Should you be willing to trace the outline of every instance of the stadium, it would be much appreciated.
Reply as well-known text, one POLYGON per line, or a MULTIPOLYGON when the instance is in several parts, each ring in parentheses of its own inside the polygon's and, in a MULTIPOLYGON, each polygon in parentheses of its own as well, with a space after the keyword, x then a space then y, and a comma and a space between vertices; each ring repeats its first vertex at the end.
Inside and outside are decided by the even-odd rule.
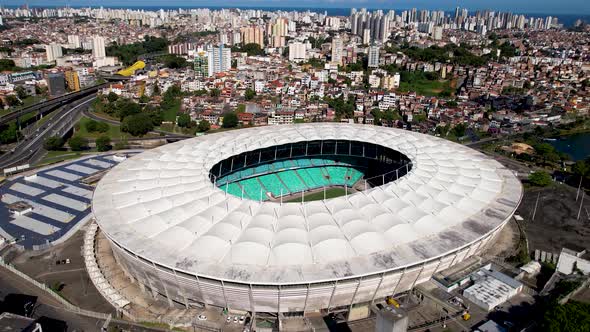
POLYGON ((411 289, 434 274, 481 252, 512 216, 521 199, 522 186, 513 173, 494 160, 470 148, 435 137, 407 131, 375 126, 329 123, 318 123, 252 128, 207 135, 167 145, 141 153, 116 166, 99 182, 93 197, 93 213, 100 228, 109 240, 117 261, 128 277, 136 281, 148 293, 187 307, 204 305, 254 312, 301 314, 351 309, 411 289))

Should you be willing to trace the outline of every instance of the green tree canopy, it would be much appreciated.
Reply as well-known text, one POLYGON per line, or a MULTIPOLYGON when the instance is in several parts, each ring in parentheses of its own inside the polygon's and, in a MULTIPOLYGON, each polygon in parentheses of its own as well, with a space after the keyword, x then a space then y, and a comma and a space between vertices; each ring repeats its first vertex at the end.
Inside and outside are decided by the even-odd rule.
POLYGON ((228 112, 223 115, 223 120, 222 127, 225 128, 233 128, 237 127, 239 121, 237 116, 236 113, 232 112, 228 112))
POLYGON ((532 185, 542 187, 548 186, 551 182, 552 181, 551 176, 546 172, 542 171, 538 171, 530 174, 528 178, 529 181, 532 185))
POLYGON ((544 313, 540 325, 540 331, 551 332, 585 332, 590 331, 590 304, 575 301, 571 301, 563 305, 561 305, 555 302, 550 304, 544 313))
POLYGON ((98 137, 95 142, 97 150, 97 151, 102 152, 107 151, 111 149, 111 140, 109 136, 105 135, 102 135, 98 137))
POLYGON ((85 138, 81 136, 76 135, 76 136, 71 137, 68 142, 68 146, 69 145, 71 150, 74 151, 81 151, 88 148, 88 140, 85 138))
POLYGON ((46 150, 53 151, 61 149, 65 143, 64 139, 62 137, 58 136, 51 136, 46 139, 44 143, 44 147, 46 150))
POLYGON ((204 132, 209 131, 211 127, 210 123, 206 120, 201 120, 198 125, 197 127, 197 131, 200 132, 204 132))
POLYGON ((187 128, 190 127, 191 123, 191 119, 189 115, 185 113, 181 114, 180 114, 177 119, 177 123, 179 127, 187 128))
POLYGON ((8 124, 0 125, 0 143, 2 144, 6 144, 16 142, 18 137, 20 137, 20 134, 17 127, 16 123, 12 123, 8 124))
POLYGON ((151 118, 148 114, 142 113, 138 113, 140 114, 136 114, 128 116, 122 121, 121 128, 122 131, 127 132, 134 136, 141 136, 146 134, 152 130, 154 126, 151 118))
POLYGON ((252 100, 256 95, 256 92, 252 89, 248 88, 245 92, 245 100, 250 101, 248 100, 252 100))

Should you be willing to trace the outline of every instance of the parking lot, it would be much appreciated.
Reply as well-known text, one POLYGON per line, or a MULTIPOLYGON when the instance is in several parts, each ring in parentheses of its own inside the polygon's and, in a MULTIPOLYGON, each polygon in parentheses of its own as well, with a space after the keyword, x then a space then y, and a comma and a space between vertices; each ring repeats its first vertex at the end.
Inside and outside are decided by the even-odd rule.
POLYGON ((92 196, 94 188, 84 183, 83 179, 109 169, 118 163, 113 154, 90 156, 73 161, 43 168, 35 173, 29 172, 25 175, 13 178, 0 187, 0 235, 10 240, 14 240, 20 245, 28 249, 46 245, 61 238, 70 231, 74 231, 78 224, 89 216, 92 196), (33 210, 17 216, 11 214, 9 205, 18 202, 23 202, 33 210))

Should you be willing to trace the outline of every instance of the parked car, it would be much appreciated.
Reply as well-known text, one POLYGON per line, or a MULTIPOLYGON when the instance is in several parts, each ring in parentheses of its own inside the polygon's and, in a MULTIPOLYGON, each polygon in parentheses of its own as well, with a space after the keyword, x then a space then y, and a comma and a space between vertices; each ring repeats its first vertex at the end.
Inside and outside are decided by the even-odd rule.
POLYGON ((201 314, 197 316, 197 319, 201 321, 203 321, 207 320, 207 317, 204 315, 201 314))
POLYGON ((239 318, 239 322, 240 324, 244 324, 245 320, 245 317, 244 316, 240 316, 239 318))

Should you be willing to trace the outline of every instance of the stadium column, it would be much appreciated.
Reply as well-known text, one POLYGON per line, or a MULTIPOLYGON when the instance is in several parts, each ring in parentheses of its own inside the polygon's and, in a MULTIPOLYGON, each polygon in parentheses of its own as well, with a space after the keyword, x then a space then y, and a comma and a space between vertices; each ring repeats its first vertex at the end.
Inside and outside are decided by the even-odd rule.
POLYGON ((305 295, 305 302, 303 302, 303 313, 305 316, 305 309, 307 309, 307 300, 309 297, 309 287, 311 287, 311 285, 309 284, 307 284, 307 293, 305 295))
POLYGON ((347 321, 351 320, 350 319, 350 315, 354 301, 361 283, 362 281, 362 277, 360 277, 357 281, 357 285, 353 294, 350 305, 349 306, 347 321))
POLYGON ((385 274, 385 272, 384 271, 381 275, 381 278, 376 288, 371 300, 371 304, 373 304, 376 296, 380 288, 384 278, 385 274))
POLYGON ((189 305, 185 290, 180 286, 180 284, 178 276, 175 269, 173 272, 175 279, 177 287, 178 293, 179 294, 181 295, 184 301, 185 307, 187 309, 189 309, 189 305))
POLYGON ((330 312, 332 301, 336 288, 338 284, 338 280, 337 279, 333 285, 332 293, 331 294, 327 308, 327 311, 330 312))

